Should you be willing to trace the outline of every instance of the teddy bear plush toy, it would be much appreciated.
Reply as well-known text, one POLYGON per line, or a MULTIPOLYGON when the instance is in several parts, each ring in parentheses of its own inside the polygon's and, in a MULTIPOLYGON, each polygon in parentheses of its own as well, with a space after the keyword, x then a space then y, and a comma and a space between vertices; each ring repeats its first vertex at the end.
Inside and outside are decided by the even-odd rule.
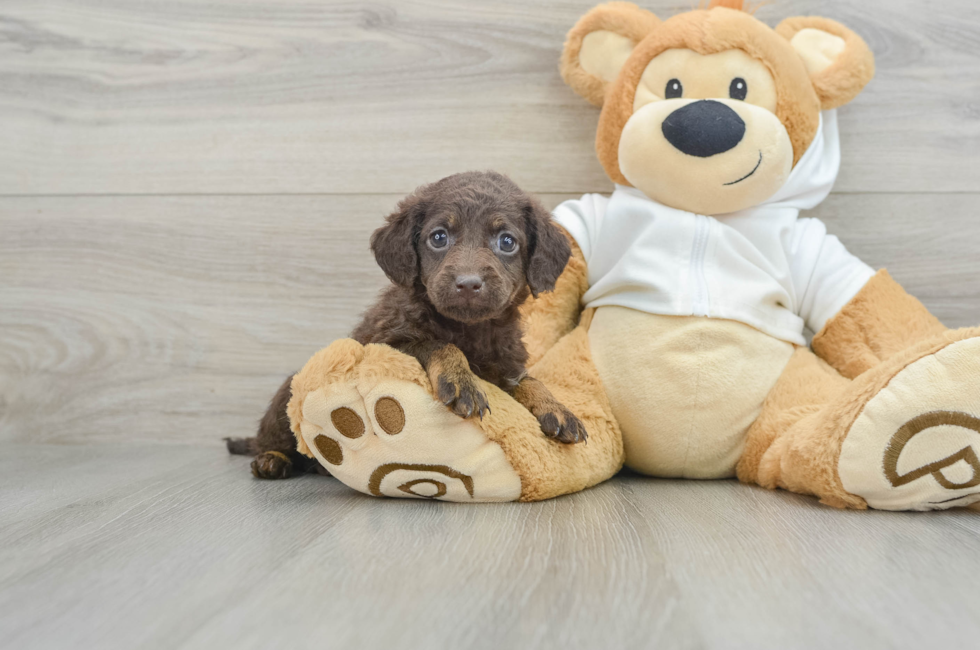
POLYGON ((573 256, 553 293, 542 295, 524 308, 525 339, 534 364, 531 372, 583 421, 589 433, 588 444, 562 445, 544 437, 534 417, 496 387, 485 385, 492 413, 482 419, 459 419, 433 398, 428 378, 415 360, 389 348, 340 340, 318 353, 294 379, 288 412, 302 452, 314 456, 342 482, 367 494, 465 501, 539 500, 584 489, 612 477, 624 464, 651 477, 737 478, 746 483, 814 495, 827 505, 852 509, 929 510, 968 505, 980 499, 980 328, 948 330, 883 270, 876 272, 850 254, 819 220, 799 217, 829 194, 840 163, 835 109, 854 99, 874 75, 873 53, 857 34, 829 19, 810 17, 789 18, 772 29, 743 10, 741 0, 713 0, 708 7, 663 20, 633 4, 614 2, 593 8, 570 32, 562 55, 561 74, 572 90, 601 108, 596 141, 597 155, 615 187, 611 197, 588 195, 557 207, 554 216, 573 242, 573 256), (803 336, 806 326, 816 333, 809 348, 803 336))

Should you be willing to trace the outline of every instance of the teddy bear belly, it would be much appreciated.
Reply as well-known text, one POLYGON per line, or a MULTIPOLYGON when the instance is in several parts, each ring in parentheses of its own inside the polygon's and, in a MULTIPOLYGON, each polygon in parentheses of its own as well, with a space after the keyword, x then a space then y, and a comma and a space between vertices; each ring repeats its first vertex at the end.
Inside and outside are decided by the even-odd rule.
POLYGON ((592 355, 623 434, 627 467, 652 476, 706 479, 731 477, 742 452, 747 430, 759 415, 763 403, 791 357, 795 347, 736 321, 698 317, 653 315, 621 307, 610 306, 598 308, 589 330, 592 355))

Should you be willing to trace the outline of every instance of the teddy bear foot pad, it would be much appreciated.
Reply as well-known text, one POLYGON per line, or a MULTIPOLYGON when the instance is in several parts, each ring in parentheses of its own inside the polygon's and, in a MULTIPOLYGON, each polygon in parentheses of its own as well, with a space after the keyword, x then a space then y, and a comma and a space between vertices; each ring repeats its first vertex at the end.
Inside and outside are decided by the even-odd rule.
POLYGON ((869 400, 851 428, 842 446, 838 468, 843 488, 865 499, 871 508, 889 510, 936 510, 965 506, 980 500, 980 381, 980 339, 975 336, 951 344, 908 365, 893 377, 885 388, 869 400))
POLYGON ((521 481, 497 443, 490 441, 474 419, 462 419, 449 411, 416 382, 390 378, 375 379, 359 373, 356 366, 345 380, 323 385, 303 396, 300 432, 310 451, 335 477, 356 490, 375 496, 433 499, 462 502, 513 501, 521 496, 521 481))

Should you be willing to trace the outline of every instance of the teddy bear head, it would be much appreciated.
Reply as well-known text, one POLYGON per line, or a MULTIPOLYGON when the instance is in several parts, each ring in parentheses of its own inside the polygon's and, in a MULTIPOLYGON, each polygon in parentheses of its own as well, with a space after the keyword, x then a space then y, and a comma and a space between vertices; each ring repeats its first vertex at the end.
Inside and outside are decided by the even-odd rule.
POLYGON ((675 208, 712 216, 755 206, 777 193, 818 133, 821 110, 833 109, 854 99, 874 75, 874 57, 862 38, 839 23, 820 17, 786 18, 774 30, 743 9, 743 0, 712 0, 706 9, 679 14, 663 22, 650 12, 626 2, 613 2, 596 7, 583 16, 567 36, 560 67, 565 82, 582 97, 602 108, 596 139, 597 154, 609 177, 616 183, 635 187, 654 200, 675 208))

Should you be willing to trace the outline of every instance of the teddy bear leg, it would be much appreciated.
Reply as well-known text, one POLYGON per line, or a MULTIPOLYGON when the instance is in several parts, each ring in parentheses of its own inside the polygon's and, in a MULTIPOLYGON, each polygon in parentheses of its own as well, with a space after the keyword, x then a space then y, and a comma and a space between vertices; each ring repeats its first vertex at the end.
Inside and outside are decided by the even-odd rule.
POLYGON ((338 341, 315 355, 294 379, 288 412, 300 452, 316 458, 337 478, 354 489, 375 496, 410 497, 466 502, 546 499, 586 488, 612 476, 623 465, 622 441, 588 353, 588 340, 584 329, 565 336, 531 372, 583 421, 589 434, 588 444, 567 445, 545 438, 535 417, 497 387, 483 383, 491 411, 482 418, 460 419, 434 398, 428 377, 415 359, 383 345, 363 346, 349 339, 338 341))
POLYGON ((939 336, 947 330, 942 323, 926 309, 919 300, 909 294, 884 270, 880 270, 813 339, 812 346, 815 353, 846 377, 854 378, 884 361, 920 342, 939 336))
MULTIPOLYGON (((807 348, 797 348, 775 386, 766 398, 761 413, 747 433, 746 445, 737 467, 737 476, 742 482, 758 484, 769 489, 782 488, 807 494, 816 494, 824 500, 840 507, 864 507, 863 502, 846 493, 835 480, 830 461, 818 465, 819 469, 811 472, 795 466, 784 475, 781 459, 786 453, 788 443, 808 439, 837 398, 851 383, 807 348)), ((817 457, 821 457, 826 450, 809 450, 817 457)))
POLYGON ((622 468, 625 458, 622 436, 592 357, 588 335, 588 330, 594 310, 583 312, 580 325, 560 339, 528 373, 545 384, 557 400, 578 417, 585 426, 588 437, 587 442, 573 445, 561 444, 543 438, 536 421, 525 409, 512 399, 501 400, 501 406, 507 409, 507 415, 501 422, 511 424, 503 431, 488 418, 485 427, 504 447, 525 480, 521 501, 535 501, 582 490, 609 479, 622 468))
POLYGON ((739 470, 741 480, 818 496, 823 503, 839 507, 897 510, 934 510, 968 505, 980 499, 980 328, 944 332, 893 355, 849 381, 806 350, 799 350, 769 398, 757 423, 753 426, 739 470))

